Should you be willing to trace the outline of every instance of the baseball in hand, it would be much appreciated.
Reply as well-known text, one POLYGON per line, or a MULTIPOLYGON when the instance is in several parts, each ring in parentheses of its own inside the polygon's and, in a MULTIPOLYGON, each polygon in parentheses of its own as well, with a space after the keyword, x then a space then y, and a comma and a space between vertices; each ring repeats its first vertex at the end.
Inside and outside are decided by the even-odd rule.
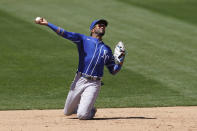
POLYGON ((42 18, 40 17, 36 17, 35 22, 37 24, 39 24, 42 18))

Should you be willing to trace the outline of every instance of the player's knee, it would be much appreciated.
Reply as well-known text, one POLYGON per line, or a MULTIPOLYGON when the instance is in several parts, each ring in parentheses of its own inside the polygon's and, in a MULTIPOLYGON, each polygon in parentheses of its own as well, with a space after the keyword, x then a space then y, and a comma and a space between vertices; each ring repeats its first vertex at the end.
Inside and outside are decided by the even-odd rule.
POLYGON ((70 114, 69 113, 64 111, 64 115, 69 116, 70 114))
POLYGON ((64 115, 68 116, 72 114, 73 113, 71 113, 66 109, 64 109, 64 115))
POLYGON ((86 120, 90 118, 88 118, 88 113, 86 112, 78 112, 77 115, 78 119, 82 120, 86 120))
POLYGON ((64 112, 64 116, 65 115, 67 116, 72 115, 66 112, 64 112))

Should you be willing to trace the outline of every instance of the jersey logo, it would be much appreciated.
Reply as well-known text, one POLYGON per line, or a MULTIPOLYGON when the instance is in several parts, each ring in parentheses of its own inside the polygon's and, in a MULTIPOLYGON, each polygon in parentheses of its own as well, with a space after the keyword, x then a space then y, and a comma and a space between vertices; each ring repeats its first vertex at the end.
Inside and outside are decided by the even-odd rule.
POLYGON ((107 55, 108 51, 106 50, 104 50, 103 55, 104 56, 100 56, 104 59, 104 64, 106 60, 106 59, 110 57, 107 55))
POLYGON ((104 52, 102 58, 105 58, 107 53, 107 50, 104 50, 104 52))

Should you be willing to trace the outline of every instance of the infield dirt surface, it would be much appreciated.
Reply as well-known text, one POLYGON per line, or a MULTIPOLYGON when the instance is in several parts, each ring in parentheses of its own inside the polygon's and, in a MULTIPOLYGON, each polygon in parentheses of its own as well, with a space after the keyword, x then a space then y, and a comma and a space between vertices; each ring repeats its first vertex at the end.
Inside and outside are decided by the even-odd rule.
POLYGON ((192 107, 168 107, 146 108, 116 108, 98 109, 95 118, 92 120, 78 120, 76 115, 68 116, 64 116, 62 110, 29 110, 7 111, 0 111, 0 130, 3 131, 80 131, 110 131, 128 131, 135 130, 140 131, 157 130, 161 131, 165 130, 172 131, 197 131, 197 106, 192 107))

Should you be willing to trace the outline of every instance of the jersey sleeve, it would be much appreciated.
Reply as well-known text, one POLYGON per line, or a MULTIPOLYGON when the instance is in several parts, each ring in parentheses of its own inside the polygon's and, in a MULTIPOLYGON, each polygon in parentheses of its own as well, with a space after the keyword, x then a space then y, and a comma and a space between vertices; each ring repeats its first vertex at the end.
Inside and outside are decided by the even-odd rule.
POLYGON ((55 32, 59 35, 62 36, 62 37, 72 41, 77 44, 81 43, 83 35, 82 35, 78 33, 73 32, 69 32, 65 30, 64 29, 57 26, 48 22, 48 27, 49 27, 55 32))
POLYGON ((105 64, 108 69, 110 73, 114 75, 119 72, 122 66, 121 64, 116 64, 114 58, 114 57, 110 48, 109 49, 109 55, 108 53, 109 58, 106 63, 107 64, 105 64))

